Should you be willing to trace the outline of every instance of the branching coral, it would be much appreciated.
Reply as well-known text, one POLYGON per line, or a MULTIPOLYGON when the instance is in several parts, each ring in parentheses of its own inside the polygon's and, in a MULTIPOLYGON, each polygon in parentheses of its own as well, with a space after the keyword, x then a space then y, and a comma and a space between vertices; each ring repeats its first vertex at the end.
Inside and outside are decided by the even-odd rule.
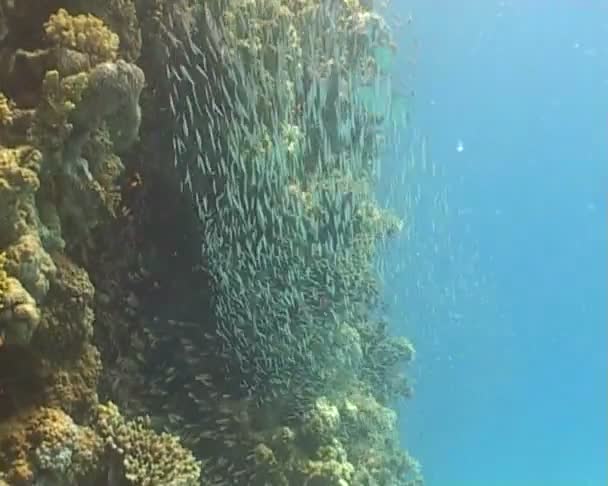
POLYGON ((150 423, 144 418, 128 420, 122 417, 114 403, 99 406, 97 423, 96 427, 106 444, 118 457, 125 472, 125 476, 129 483, 135 486, 153 486, 157 485, 178 486, 198 486, 201 470, 201 464, 192 456, 191 452, 183 448, 176 437, 166 433, 157 434, 150 427, 150 423))
POLYGON ((102 2, 93 3, 87 0, 77 0, 76 4, 80 10, 86 11, 104 20, 105 24, 115 33, 120 37, 120 43, 118 56, 123 59, 129 62, 134 62, 139 58, 141 46, 141 33, 139 27, 139 21, 134 0, 106 0, 102 2))
POLYGON ((91 15, 80 15, 72 16, 64 9, 59 9, 44 26, 48 39, 53 43, 59 46, 79 51, 89 55, 93 64, 106 61, 112 61, 116 59, 120 40, 118 36, 107 28, 100 19, 91 15))
POLYGON ((99 405, 97 414, 90 426, 77 425, 71 417, 59 409, 46 407, 31 408, 22 411, 0 425, 0 471, 4 472, 10 484, 55 484, 65 486, 76 486, 84 484, 96 484, 97 480, 111 480, 121 484, 129 484, 135 486, 199 486, 200 465, 189 452, 182 448, 176 438, 168 434, 155 434, 144 419, 128 421, 122 417, 115 406, 111 404, 99 405))
POLYGON ((88 83, 88 75, 83 72, 62 78, 57 70, 48 70, 45 75, 42 85, 42 93, 41 100, 36 109, 36 114, 32 131, 33 143, 46 153, 59 156, 58 152, 62 149, 64 144, 73 131, 73 127, 68 118, 82 98, 83 93, 88 83))

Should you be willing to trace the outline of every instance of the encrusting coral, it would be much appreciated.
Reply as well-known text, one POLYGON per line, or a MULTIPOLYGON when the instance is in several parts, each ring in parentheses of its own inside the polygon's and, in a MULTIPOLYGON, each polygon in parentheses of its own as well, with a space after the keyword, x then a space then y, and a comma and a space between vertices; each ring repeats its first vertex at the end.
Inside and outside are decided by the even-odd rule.
POLYGON ((6 479, 12 484, 30 484, 34 479, 45 484, 63 484, 70 485, 85 484, 99 467, 99 461, 104 450, 103 442, 91 428, 75 424, 71 417, 61 410, 44 407, 36 407, 23 410, 10 419, 0 424, 0 447, 2 451, 0 458, 0 470, 7 471, 6 479))
POLYGON ((41 155, 37 150, 24 146, 14 149, 5 148, 0 145, 0 228, 0 248, 2 248, 2 271, 5 275, 0 296, 0 330, 6 342, 27 345, 40 319, 40 315, 36 300, 44 298, 49 288, 51 279, 55 271, 54 263, 43 247, 39 234, 40 225, 35 208, 35 194, 39 187, 38 173, 41 155))

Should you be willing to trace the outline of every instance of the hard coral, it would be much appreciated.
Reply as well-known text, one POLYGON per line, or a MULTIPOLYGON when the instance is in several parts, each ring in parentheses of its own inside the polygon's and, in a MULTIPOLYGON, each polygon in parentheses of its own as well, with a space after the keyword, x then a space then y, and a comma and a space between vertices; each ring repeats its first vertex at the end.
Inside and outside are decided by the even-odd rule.
POLYGON ((138 17, 134 0, 105 0, 102 2, 90 2, 90 0, 77 0, 75 6, 81 10, 86 11, 96 16, 104 21, 109 28, 119 36, 120 40, 120 44, 118 56, 130 62, 137 60, 140 55, 142 40, 138 17))
POLYGON ((74 114, 75 121, 81 126, 95 127, 99 125, 102 120, 106 120, 113 144, 119 149, 128 147, 135 139, 139 129, 141 118, 139 103, 139 97, 144 85, 144 73, 135 65, 121 60, 114 63, 106 62, 99 64, 93 68, 88 77, 88 87, 80 104, 74 114))
POLYGON ((105 26, 102 20, 92 15, 80 15, 72 16, 64 9, 59 9, 55 14, 51 16, 45 26, 46 35, 50 42, 58 46, 79 51, 89 55, 93 65, 105 61, 112 61, 116 59, 120 40, 118 36, 105 26))
POLYGON ((77 266, 67 258, 58 255, 55 257, 57 272, 50 290, 48 298, 43 307, 44 313, 35 345, 44 355, 58 359, 62 359, 73 352, 79 350, 83 343, 87 342, 92 338, 94 317, 92 307, 93 303, 94 289, 85 270, 77 266))
POLYGON ((38 235, 39 223, 35 207, 35 194, 39 186, 38 174, 40 153, 30 147, 21 147, 14 149, 8 149, 0 146, 0 219, 0 247, 3 251, 2 265, 3 275, 0 293, 0 331, 8 343, 27 344, 38 324, 40 316, 36 301, 42 299, 48 291, 49 281, 55 271, 54 263, 44 249, 38 235))
POLYGON ((10 103, 8 99, 4 94, 0 92, 0 126, 6 126, 11 124, 13 120, 12 113, 12 109, 10 103))
POLYGON ((26 409, 0 425, 0 469, 4 471, 10 484, 28 484, 36 478, 39 484, 60 484, 71 486, 88 483, 87 479, 97 466, 96 459, 100 457, 103 450, 103 443, 90 428, 76 425, 70 417, 60 410, 45 407, 26 409))
POLYGON ((17 279, 6 276, 6 272, 0 271, 0 347, 6 344, 10 345, 15 344, 23 345, 28 344, 40 320, 40 313, 36 303, 29 293, 25 290, 17 279))
POLYGON ((201 465, 188 450, 183 448, 176 437, 166 433, 158 434, 151 429, 149 421, 144 418, 138 418, 134 420, 127 420, 121 416, 117 407, 113 403, 106 405, 100 405, 98 411, 97 428, 100 435, 105 439, 106 443, 121 461, 124 468, 126 478, 133 486, 153 486, 157 485, 178 486, 194 486, 199 484, 199 478, 201 471, 201 465))
POLYGON ((303 483, 306 486, 349 486, 355 470, 352 464, 348 461, 346 452, 338 440, 334 439, 331 444, 321 447, 317 453, 317 458, 307 461, 301 466, 301 472, 305 474, 305 479, 303 483))
POLYGON ((58 407, 76 417, 88 416, 97 404, 98 400, 97 391, 97 385, 102 369, 98 350, 92 344, 84 344, 81 353, 75 358, 58 363, 50 362, 46 359, 42 371, 48 374, 43 390, 45 402, 52 406, 58 407), (46 364, 48 370, 43 369, 46 364))
POLYGON ((86 416, 97 403, 97 384, 101 369, 100 357, 96 348, 90 344, 93 332, 93 298, 94 290, 86 272, 64 256, 55 255, 57 273, 53 281, 47 298, 41 307, 42 317, 36 333, 30 344, 37 355, 43 357, 42 367, 46 378, 42 389, 46 403, 78 416, 86 416))
POLYGON ((140 68, 120 59, 114 62, 116 54, 113 42, 107 41, 114 47, 104 55, 91 47, 101 38, 115 38, 100 20, 90 16, 70 16, 65 10, 61 10, 46 23, 47 31, 58 48, 56 69, 47 70, 42 85, 42 95, 35 112, 31 133, 33 142, 43 153, 46 178, 39 199, 44 205, 45 224, 54 228, 53 234, 63 234, 61 238, 54 237, 55 241, 65 240, 69 250, 91 240, 91 230, 96 227, 103 217, 114 216, 117 205, 118 191, 115 182, 124 169, 115 152, 127 148, 138 136, 140 120, 139 96, 144 84, 144 75, 140 68), (74 30, 85 36, 81 31, 85 26, 102 33, 86 33, 89 37, 78 46, 73 45, 69 31, 74 30), (83 53, 90 58, 90 62, 82 63, 74 55, 83 53))
POLYGON ((46 71, 42 85, 42 98, 36 109, 32 132, 33 142, 46 154, 58 154, 74 129, 68 118, 82 98, 83 93, 88 83, 88 77, 84 72, 62 78, 57 70, 46 71))
MULTIPOLYGON (((37 226, 38 222, 30 222, 29 228, 20 235, 5 249, 7 260, 6 267, 8 272, 19 280, 24 287, 37 301, 41 301, 48 292, 50 284, 50 280, 55 271, 55 266, 51 258, 44 248, 39 235, 37 226)), ((34 210, 30 207, 31 212, 30 216, 34 218, 38 216, 34 210)))

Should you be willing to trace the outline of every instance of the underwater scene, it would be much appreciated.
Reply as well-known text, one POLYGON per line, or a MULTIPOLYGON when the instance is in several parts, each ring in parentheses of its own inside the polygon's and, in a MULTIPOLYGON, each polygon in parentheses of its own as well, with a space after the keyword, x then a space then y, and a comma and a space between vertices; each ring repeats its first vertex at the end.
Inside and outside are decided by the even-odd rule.
POLYGON ((0 0, 0 486, 600 486, 608 484, 607 190, 608 186, 608 3, 567 1, 281 0, 0 0))

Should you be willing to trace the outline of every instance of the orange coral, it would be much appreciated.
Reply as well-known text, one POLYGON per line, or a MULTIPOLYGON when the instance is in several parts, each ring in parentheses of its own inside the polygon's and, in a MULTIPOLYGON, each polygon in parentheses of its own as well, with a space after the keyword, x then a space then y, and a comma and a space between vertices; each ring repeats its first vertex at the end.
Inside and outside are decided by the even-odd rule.
POLYGON ((27 409, 7 421, 0 424, 0 467, 5 473, 8 484, 22 484, 33 480, 35 468, 52 470, 68 465, 60 463, 63 451, 70 451, 62 456, 69 460, 70 474, 76 478, 85 477, 95 466, 95 458, 100 456, 103 446, 102 441, 90 428, 77 426, 68 415, 57 409, 42 407, 27 409))

